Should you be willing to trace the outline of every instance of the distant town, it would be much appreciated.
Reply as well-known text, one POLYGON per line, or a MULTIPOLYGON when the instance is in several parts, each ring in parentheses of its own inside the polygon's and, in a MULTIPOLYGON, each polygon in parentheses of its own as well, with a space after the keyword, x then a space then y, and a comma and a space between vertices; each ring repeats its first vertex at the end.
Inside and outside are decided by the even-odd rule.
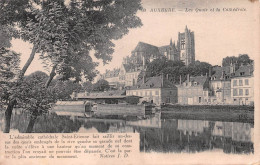
POLYGON ((139 96, 141 102, 149 102, 157 105, 166 104, 197 105, 215 105, 219 104, 224 105, 254 105, 254 64, 248 55, 240 55, 237 57, 226 57, 223 61, 222 66, 213 66, 204 62, 195 61, 195 45, 194 32, 186 27, 184 32, 179 32, 177 41, 176 42, 171 39, 169 45, 159 47, 143 42, 139 42, 136 47, 131 53, 131 55, 124 58, 120 68, 116 68, 112 70, 107 70, 101 77, 99 81, 107 81, 110 88, 102 92, 88 92, 73 94, 73 98, 83 98, 90 95, 106 95, 106 93, 111 96, 121 95, 132 96, 139 96), (164 61, 166 68, 162 68, 159 72, 156 64, 164 61), (182 68, 186 68, 187 69, 181 72, 182 68), (197 73, 192 72, 197 69, 197 73), (185 66, 178 67, 180 64, 185 66), (170 70, 167 72, 167 67, 170 70))

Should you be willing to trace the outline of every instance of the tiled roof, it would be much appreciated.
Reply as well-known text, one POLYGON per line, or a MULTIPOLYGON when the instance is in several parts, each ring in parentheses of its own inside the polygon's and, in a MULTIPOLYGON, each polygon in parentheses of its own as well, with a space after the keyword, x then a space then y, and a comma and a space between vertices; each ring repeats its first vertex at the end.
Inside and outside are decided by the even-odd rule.
POLYGON ((222 79, 222 74, 223 70, 225 72, 226 80, 230 80, 231 75, 230 74, 230 67, 228 66, 224 67, 216 66, 218 67, 213 67, 212 71, 215 72, 211 77, 211 80, 214 81, 218 81, 222 80, 221 77, 222 79))
MULTIPOLYGON (((195 86, 200 86, 204 88, 202 89, 207 89, 209 88, 208 83, 205 83, 208 81, 208 77, 206 76, 197 76, 195 77, 190 77, 191 86, 193 87, 195 86), (196 82, 196 85, 195 84, 196 82)), ((185 87, 185 88, 189 87, 188 88, 190 87, 187 79, 182 85, 178 85, 178 89, 179 87, 181 88, 185 87)))
POLYGON ((167 46, 162 46, 158 48, 160 52, 164 52, 168 50, 170 47, 170 45, 165 45, 167 46))
MULTIPOLYGON (((207 80, 207 76, 198 76, 194 77, 190 77, 190 82, 194 82, 192 83, 196 82, 198 86, 199 85, 204 85, 204 84, 207 80)), ((188 83, 188 80, 184 81, 187 83, 188 83)))
POLYGON ((159 88, 175 88, 177 87, 170 82, 170 81, 165 78, 163 78, 163 87, 162 84, 162 77, 160 76, 156 76, 158 77, 152 77, 146 78, 145 84, 144 82, 143 84, 143 79, 139 81, 138 81, 137 85, 134 86, 129 89, 142 89, 159 88))
POLYGON ((238 67, 240 68, 235 72, 235 77, 244 77, 253 75, 254 70, 254 66, 252 65, 247 65, 243 66, 238 67))
POLYGON ((139 42, 137 46, 136 47, 132 52, 146 52, 150 54, 158 54, 159 52, 159 51, 158 47, 157 47, 153 45, 148 44, 143 42, 139 42))

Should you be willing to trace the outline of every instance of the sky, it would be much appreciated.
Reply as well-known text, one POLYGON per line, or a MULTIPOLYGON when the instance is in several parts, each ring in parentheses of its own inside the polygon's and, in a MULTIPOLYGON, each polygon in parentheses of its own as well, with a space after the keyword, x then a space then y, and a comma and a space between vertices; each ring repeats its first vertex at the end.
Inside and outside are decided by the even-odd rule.
MULTIPOLYGON (((103 65, 101 61, 97 69, 102 73, 104 73, 106 69, 112 69, 121 65, 123 58, 131 54, 131 51, 135 48, 139 41, 145 42, 157 46, 169 45, 171 37, 173 41, 177 41, 178 32, 184 32, 185 26, 195 33, 195 59, 209 63, 213 65, 221 65, 222 58, 229 56, 237 56, 240 54, 248 54, 250 58, 255 59, 258 53, 259 43, 257 36, 259 36, 259 30, 255 31, 259 25, 257 14, 259 9, 256 3, 252 3, 248 0, 231 0, 227 1, 219 0, 210 0, 210 4, 208 0, 166 0, 162 1, 154 0, 143 0, 142 3, 146 11, 140 11, 136 14, 142 19, 143 26, 135 29, 130 29, 129 33, 119 40, 115 41, 115 49, 112 60, 108 65, 103 65), (150 11, 158 8, 174 8, 175 12, 152 12, 150 11), (246 11, 232 11, 234 12, 223 11, 223 8, 238 8, 246 11), (185 12, 186 8, 194 10, 191 12, 185 12), (207 12, 196 12, 203 9, 207 9, 207 12), (216 12, 217 8, 219 8, 220 12, 216 12), (214 8, 214 12, 209 11, 214 8)), ((32 47, 33 46, 20 40, 12 40, 12 49, 21 53, 21 66, 23 66, 28 58, 32 47)), ((26 73, 27 75, 38 70, 47 72, 49 71, 44 69, 38 55, 37 55, 26 73)))

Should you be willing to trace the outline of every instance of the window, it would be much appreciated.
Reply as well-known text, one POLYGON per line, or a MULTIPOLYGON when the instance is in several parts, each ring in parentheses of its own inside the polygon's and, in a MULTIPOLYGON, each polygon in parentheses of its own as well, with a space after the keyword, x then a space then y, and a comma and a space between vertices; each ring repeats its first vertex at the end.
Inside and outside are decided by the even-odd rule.
POLYGON ((199 103, 201 103, 201 97, 199 97, 199 103))
POLYGON ((240 72, 240 76, 246 75, 245 74, 245 72, 240 72))
POLYGON ((243 89, 239 89, 239 96, 242 96, 243 94, 243 89))
POLYGON ((245 79, 245 85, 249 85, 249 80, 247 79, 245 79))
POLYGON ((245 95, 249 95, 249 89, 245 89, 245 95))
POLYGON ((237 96, 237 89, 233 89, 233 96, 237 96))
POLYGON ((155 95, 159 95, 159 91, 155 91, 155 95))
POLYGON ((237 86, 237 80, 233 80, 233 86, 237 86))
POLYGON ((243 86, 243 81, 241 80, 239 80, 239 86, 243 86))

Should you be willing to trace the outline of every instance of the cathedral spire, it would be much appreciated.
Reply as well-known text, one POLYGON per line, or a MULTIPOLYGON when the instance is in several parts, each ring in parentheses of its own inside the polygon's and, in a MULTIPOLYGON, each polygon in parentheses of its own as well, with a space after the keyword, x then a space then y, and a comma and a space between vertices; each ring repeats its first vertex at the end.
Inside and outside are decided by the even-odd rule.
POLYGON ((186 24, 185 31, 186 32, 188 32, 188 29, 186 24))
POLYGON ((172 37, 170 41, 170 46, 172 46, 172 37))

